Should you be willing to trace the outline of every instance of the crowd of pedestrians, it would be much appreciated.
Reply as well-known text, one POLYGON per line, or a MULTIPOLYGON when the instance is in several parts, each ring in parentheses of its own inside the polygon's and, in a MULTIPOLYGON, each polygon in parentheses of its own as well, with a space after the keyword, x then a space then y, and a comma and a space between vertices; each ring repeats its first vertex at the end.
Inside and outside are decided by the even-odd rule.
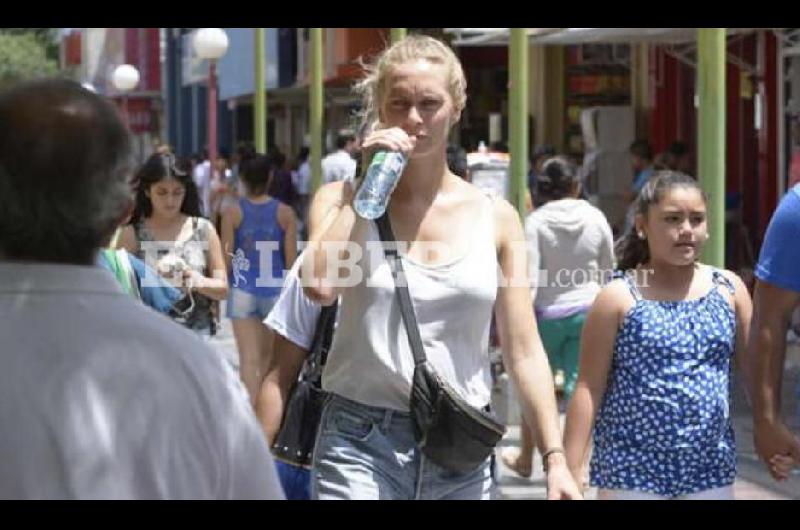
MULTIPOLYGON (((522 476, 531 476, 534 450, 541 452, 549 499, 581 499, 588 486, 598 487, 600 499, 731 499, 737 471, 731 392, 736 367, 753 402, 756 449, 775 480, 786 480, 800 461, 800 440, 781 419, 780 387, 786 353, 786 332, 800 300, 797 246, 786 243, 800 236, 800 184, 787 193, 773 217, 761 251, 753 297, 736 273, 701 263, 700 254, 709 237, 706 194, 692 176, 688 149, 678 142, 656 158, 641 140, 630 147, 635 172, 625 230, 616 243, 605 215, 585 199, 576 163, 546 145, 536 150, 531 175, 531 210, 523 221, 508 202, 471 184, 465 153, 448 142, 466 106, 466 78, 456 54, 440 40, 414 35, 392 44, 369 65, 356 89, 364 105, 359 135, 341 131, 323 165, 323 187, 312 192, 307 149, 293 163, 277 150, 262 154, 243 144, 229 162, 226 157, 180 159, 166 146, 133 168, 129 135, 110 102, 70 81, 44 80, 19 84, 0 93, 0 301, 3 369, 0 383, 0 453, 13 456, 0 462, 0 498, 490 499, 495 496, 493 446, 468 469, 455 468, 431 452, 436 430, 417 410, 423 367, 442 391, 430 410, 442 412, 446 400, 471 419, 491 417, 492 374, 487 353, 493 325, 522 409, 521 448, 499 454, 506 465, 522 476), (284 460, 273 444, 284 423, 286 407, 319 331, 320 314, 336 305, 335 329, 320 372, 324 403, 318 425, 307 425, 315 439, 312 458, 305 468, 284 460), (364 169, 377 151, 401 151, 408 161, 379 224, 356 215, 351 203, 364 169), (239 356, 238 375, 210 343, 223 317, 231 320, 239 356), (559 406, 567 410, 563 434, 559 421, 559 406)), ((435 417, 454 433, 456 419, 443 413, 435 417)))

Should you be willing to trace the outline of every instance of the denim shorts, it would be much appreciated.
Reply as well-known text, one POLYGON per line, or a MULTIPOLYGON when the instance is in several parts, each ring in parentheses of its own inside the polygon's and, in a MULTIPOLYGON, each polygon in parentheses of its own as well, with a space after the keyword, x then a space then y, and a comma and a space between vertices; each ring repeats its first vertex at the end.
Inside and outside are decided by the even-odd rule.
POLYGON ((476 500, 493 498, 495 492, 491 472, 491 457, 473 471, 458 473, 440 467, 428 460, 417 447, 410 413, 364 405, 334 394, 329 394, 324 408, 317 437, 313 459, 311 489, 311 498, 320 500, 349 499, 381 499, 476 500))
POLYGON ((229 293, 226 306, 226 317, 230 319, 237 319, 256 318, 263 321, 277 301, 277 296, 267 297, 261 297, 252 294, 239 288, 231 287, 229 293))

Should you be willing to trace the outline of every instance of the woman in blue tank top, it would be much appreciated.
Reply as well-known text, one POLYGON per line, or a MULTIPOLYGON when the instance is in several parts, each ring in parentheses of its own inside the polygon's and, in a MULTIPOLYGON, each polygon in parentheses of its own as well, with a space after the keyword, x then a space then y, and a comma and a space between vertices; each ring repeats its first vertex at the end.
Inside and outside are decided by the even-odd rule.
POLYGON ((657 173, 643 188, 636 203, 636 221, 621 243, 618 279, 609 283, 599 294, 589 312, 583 332, 579 377, 566 419, 565 442, 568 463, 576 479, 582 480, 590 436, 594 426, 594 447, 590 468, 590 483, 599 488, 598 499, 689 498, 715 499, 732 498, 736 467, 736 454, 731 417, 732 358, 735 351, 741 357, 737 363, 749 380, 745 348, 752 311, 749 293, 737 274, 698 263, 699 254, 708 237, 706 215, 707 198, 693 178, 670 170, 657 173))
POLYGON ((296 221, 292 208, 267 195, 272 168, 271 160, 260 154, 242 166, 240 176, 246 194, 224 212, 222 223, 222 240, 229 272, 230 293, 228 297, 226 315, 232 320, 234 333, 240 358, 240 375, 254 403, 256 398, 258 386, 271 353, 272 342, 270 332, 262 323, 271 309, 280 293, 283 283, 284 271, 291 266, 297 254, 296 221))

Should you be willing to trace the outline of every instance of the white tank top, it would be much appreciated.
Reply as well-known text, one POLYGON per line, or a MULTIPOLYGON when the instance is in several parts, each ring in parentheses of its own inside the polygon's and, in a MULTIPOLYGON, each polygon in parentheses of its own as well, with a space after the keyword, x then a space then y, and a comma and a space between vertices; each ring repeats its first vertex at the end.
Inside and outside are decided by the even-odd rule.
MULTIPOLYGON (((490 401, 491 381, 488 353, 490 324, 498 286, 498 268, 492 200, 486 197, 470 231, 472 244, 465 254, 441 264, 427 265, 413 261, 400 252, 427 359, 441 376, 474 407, 484 407, 490 401)), ((357 286, 346 289, 341 298, 336 331, 323 375, 323 389, 363 404, 403 411, 409 411, 409 399, 414 363, 395 293, 390 266, 384 255, 375 223, 371 223, 366 235, 364 257, 358 262, 363 271, 363 279, 357 286)))

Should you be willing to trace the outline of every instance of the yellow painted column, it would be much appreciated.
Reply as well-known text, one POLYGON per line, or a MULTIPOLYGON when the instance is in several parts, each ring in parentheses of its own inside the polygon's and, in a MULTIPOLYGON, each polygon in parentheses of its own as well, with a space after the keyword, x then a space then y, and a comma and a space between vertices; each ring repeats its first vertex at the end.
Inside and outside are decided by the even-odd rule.
POLYGON ((726 28, 699 28, 698 33, 698 64, 697 68, 699 104, 698 113, 698 163, 700 184, 709 196, 708 213, 708 227, 710 237, 704 248, 702 259, 705 263, 722 268, 725 264, 725 172, 726 80, 726 28))
POLYGON ((310 149, 311 190, 312 194, 322 185, 322 169, 321 165, 322 153, 322 129, 324 105, 323 98, 323 28, 310 28, 310 55, 311 59, 310 68, 310 91, 309 113, 310 149))
POLYGON ((254 42, 255 50, 255 61, 254 68, 255 78, 253 114, 254 124, 254 132, 255 148, 257 152, 262 154, 266 153, 267 147, 266 129, 267 123, 266 90, 266 83, 265 72, 266 68, 265 59, 265 28, 255 28, 254 42))
POLYGON ((526 28, 512 28, 510 36, 509 65, 510 84, 509 105, 510 192, 512 204, 523 218, 526 214, 525 196, 527 190, 528 154, 528 103, 529 61, 528 56, 529 46, 526 28))

